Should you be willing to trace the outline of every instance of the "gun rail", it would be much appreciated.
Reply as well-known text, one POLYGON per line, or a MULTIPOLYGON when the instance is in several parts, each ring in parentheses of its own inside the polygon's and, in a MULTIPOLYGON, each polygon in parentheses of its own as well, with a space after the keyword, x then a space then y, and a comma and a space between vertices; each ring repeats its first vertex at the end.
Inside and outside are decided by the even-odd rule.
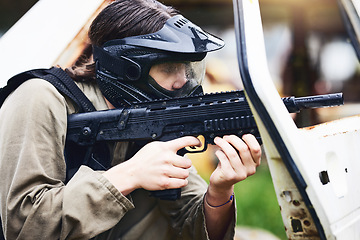
MULTIPOLYGON (((68 127, 67 140, 75 142, 80 145, 91 145, 98 141, 148 141, 159 140, 164 141, 188 135, 196 136, 204 135, 206 143, 213 144, 213 139, 217 136, 222 136, 228 134, 235 134, 239 136, 249 133, 253 134, 261 144, 261 139, 256 124, 249 106, 247 102, 243 91, 233 91, 230 92, 207 94, 196 96, 140 103, 135 104, 129 108, 108 110, 86 113, 73 114, 68 116, 68 127)), ((297 112, 305 108, 309 108, 326 107, 343 104, 343 96, 340 92, 336 94, 322 95, 298 98, 292 97, 282 99, 289 112, 297 112)))

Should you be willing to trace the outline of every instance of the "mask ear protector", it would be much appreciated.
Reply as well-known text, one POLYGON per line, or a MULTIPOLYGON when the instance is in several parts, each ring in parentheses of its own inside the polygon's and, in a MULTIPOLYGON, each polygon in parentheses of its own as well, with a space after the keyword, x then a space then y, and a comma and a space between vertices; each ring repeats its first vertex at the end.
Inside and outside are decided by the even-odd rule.
POLYGON ((125 60, 125 63, 126 61, 124 68, 124 72, 126 79, 133 81, 136 81, 140 79, 142 70, 140 65, 137 63, 128 58, 124 57, 121 58, 125 60))
POLYGON ((96 54, 96 72, 102 71, 106 72, 112 76, 113 74, 116 79, 126 81, 136 81, 140 79, 142 71, 142 67, 138 63, 131 59, 125 56, 121 56, 118 58, 112 55, 107 51, 105 51, 99 47, 95 46, 93 48, 94 57, 96 54), (107 70, 111 68, 111 71, 107 70))

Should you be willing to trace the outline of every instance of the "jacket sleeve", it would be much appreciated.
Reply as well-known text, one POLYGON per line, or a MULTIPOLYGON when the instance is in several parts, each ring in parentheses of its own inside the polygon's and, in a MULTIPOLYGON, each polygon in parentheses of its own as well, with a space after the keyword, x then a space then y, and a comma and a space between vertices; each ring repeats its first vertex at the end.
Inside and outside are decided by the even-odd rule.
POLYGON ((65 142, 67 122, 67 104, 63 96, 49 83, 43 80, 35 79, 24 83, 8 97, 0 110, 0 169, 1 187, 0 191, 1 215, 4 232, 6 239, 89 239, 114 226, 126 212, 134 207, 132 203, 112 186, 101 174, 86 167, 81 167, 67 185, 63 183, 66 173, 66 168, 63 151, 65 142))
MULTIPOLYGON (((164 201, 160 204, 163 214, 167 215, 171 224, 173 229, 178 233, 177 239, 209 239, 206 227, 204 209, 204 196, 207 189, 207 184, 197 173, 195 168, 191 168, 188 185, 182 189, 181 197, 182 198, 174 202, 164 201)), ((236 218, 235 211, 234 211, 231 222, 223 239, 233 239, 234 235, 236 218)))

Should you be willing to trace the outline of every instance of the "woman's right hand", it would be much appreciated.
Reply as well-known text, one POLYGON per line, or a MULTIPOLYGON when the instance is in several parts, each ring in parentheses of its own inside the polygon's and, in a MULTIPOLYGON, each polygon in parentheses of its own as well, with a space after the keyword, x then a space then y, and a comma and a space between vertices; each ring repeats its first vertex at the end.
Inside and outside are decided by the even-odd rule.
POLYGON ((131 159, 113 167, 102 174, 125 196, 136 189, 141 188, 148 190, 158 190, 182 188, 188 184, 189 169, 192 165, 191 160, 185 157, 177 155, 178 150, 190 146, 200 146, 201 144, 200 140, 194 137, 188 136, 165 142, 152 142, 146 145, 135 154, 131 159))

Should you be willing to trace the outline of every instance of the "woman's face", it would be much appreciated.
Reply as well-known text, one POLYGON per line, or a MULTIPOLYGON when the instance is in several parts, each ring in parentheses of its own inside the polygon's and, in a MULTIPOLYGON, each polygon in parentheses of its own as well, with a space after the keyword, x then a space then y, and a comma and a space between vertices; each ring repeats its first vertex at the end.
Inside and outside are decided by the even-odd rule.
POLYGON ((187 81, 186 70, 186 63, 180 63, 182 62, 176 63, 173 62, 169 63, 165 63, 157 64, 151 67, 149 74, 160 86, 167 90, 172 91, 177 90, 182 88, 187 81))

